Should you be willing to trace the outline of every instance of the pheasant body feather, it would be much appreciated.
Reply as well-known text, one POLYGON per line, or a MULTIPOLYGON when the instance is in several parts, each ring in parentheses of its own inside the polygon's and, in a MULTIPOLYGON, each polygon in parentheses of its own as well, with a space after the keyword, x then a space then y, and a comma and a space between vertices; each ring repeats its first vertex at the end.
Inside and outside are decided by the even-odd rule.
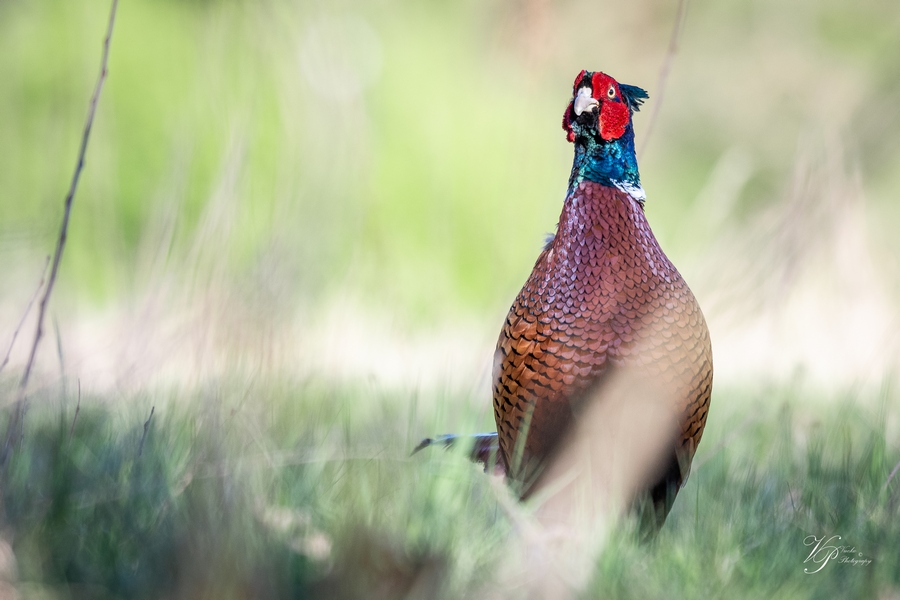
POLYGON ((500 333, 495 356, 493 403, 501 456, 511 477, 524 485, 523 494, 572 423, 579 406, 596 386, 618 368, 634 369, 664 387, 679 425, 669 459, 662 459, 670 466, 650 492, 664 519, 702 435, 709 404, 712 382, 712 354, 708 330, 698 303, 677 270, 662 251, 646 220, 635 154, 631 116, 645 94, 640 89, 621 85, 602 73, 582 72, 576 80, 575 94, 562 123, 575 147, 575 159, 557 231, 539 256, 531 274, 513 304, 500 333))

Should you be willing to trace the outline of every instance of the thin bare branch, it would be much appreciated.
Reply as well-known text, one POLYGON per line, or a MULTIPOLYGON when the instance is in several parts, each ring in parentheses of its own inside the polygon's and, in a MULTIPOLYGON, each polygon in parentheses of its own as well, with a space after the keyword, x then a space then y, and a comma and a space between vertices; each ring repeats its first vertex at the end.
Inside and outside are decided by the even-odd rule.
POLYGON ((140 442, 138 456, 141 456, 144 445, 152 418, 155 411, 155 406, 152 406, 150 414, 147 420, 144 425, 142 437, 140 442))
POLYGON ((7 365, 10 359, 11 353, 16 341, 18 335, 35 301, 43 287, 50 260, 50 256, 47 256, 42 271, 41 278, 38 285, 30 299, 22 316, 16 328, 13 333, 10 343, 3 361, 0 364, 0 373, 3 369, 7 365))
POLYGON ((44 319, 57 276, 68 233, 68 228, 73 201, 84 164, 89 139, 99 99, 107 76, 110 45, 117 10, 118 0, 112 0, 109 19, 103 46, 100 71, 87 114, 77 161, 68 192, 65 199, 64 212, 48 282, 40 301, 36 330, 28 360, 20 383, 16 402, 8 426, 3 450, 0 456, 0 464, 5 463, 13 443, 19 438, 22 428, 27 401, 26 393, 40 342, 43 335, 44 319))
POLYGON ((54 316, 53 321, 59 365, 60 371, 61 391, 62 399, 64 400, 67 393, 66 378, 65 357, 62 342, 61 334, 59 326, 58 319, 54 316))
POLYGON ((660 70, 655 93, 656 98, 653 104, 653 110, 648 121, 646 133, 639 151, 639 158, 643 157, 652 135, 654 126, 661 108, 668 76, 676 55, 681 34, 684 25, 687 7, 687 0, 679 0, 677 9, 675 22, 668 46, 667 52, 660 70))
POLYGON ((70 429, 70 439, 73 437, 75 425, 80 411, 81 389, 80 378, 77 381, 77 385, 78 391, 76 408, 72 423, 70 429))
POLYGON ((900 470, 900 462, 898 462, 893 468, 888 477, 882 489, 882 493, 887 490, 892 480, 895 476, 900 470))

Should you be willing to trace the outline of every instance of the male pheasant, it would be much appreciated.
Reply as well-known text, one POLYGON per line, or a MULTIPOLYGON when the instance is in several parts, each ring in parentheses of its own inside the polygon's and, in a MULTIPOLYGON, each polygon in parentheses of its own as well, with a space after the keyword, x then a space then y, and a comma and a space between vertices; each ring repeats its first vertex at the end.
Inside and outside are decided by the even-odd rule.
MULTIPOLYGON (((575 80, 572 98, 561 122, 569 141, 575 144, 575 158, 556 234, 546 244, 522 290, 513 303, 500 334, 495 355, 493 402, 501 458, 511 479, 519 483, 522 496, 528 497, 541 470, 572 426, 581 405, 618 370, 628 370, 665 392, 666 403, 676 419, 676 432, 648 488, 659 524, 664 520, 688 470, 705 425, 713 378, 711 343, 707 326, 695 297, 657 243, 644 214, 645 195, 641 187, 635 153, 632 117, 648 94, 643 89, 619 83, 605 73, 582 71, 575 80)), ((626 397, 610 399, 616 402, 629 402, 626 397)))
MULTIPOLYGON (((638 502, 648 494, 653 511, 643 523, 651 528, 661 526, 687 473, 704 428, 710 400, 713 374, 711 345, 707 326, 694 295, 661 249, 646 220, 634 145, 633 115, 648 96, 643 89, 619 83, 605 73, 582 71, 575 80, 573 95, 561 122, 569 141, 575 144, 575 158, 556 234, 546 244, 503 324, 494 358, 493 402, 497 433, 476 435, 472 457, 488 464, 492 453, 499 451, 499 461, 523 498, 530 496, 585 414, 587 405, 607 402, 638 404, 640 394, 655 393, 660 397, 653 410, 671 414, 671 428, 658 431, 669 438, 644 445, 657 465, 632 501, 638 502), (624 372, 617 385, 610 382, 624 372)), ((451 435, 423 441, 417 450, 434 443, 453 444, 458 436, 451 435)), ((641 428, 623 427, 617 438, 632 436, 641 428)), ((640 419, 639 412, 626 413, 626 418, 640 419)))

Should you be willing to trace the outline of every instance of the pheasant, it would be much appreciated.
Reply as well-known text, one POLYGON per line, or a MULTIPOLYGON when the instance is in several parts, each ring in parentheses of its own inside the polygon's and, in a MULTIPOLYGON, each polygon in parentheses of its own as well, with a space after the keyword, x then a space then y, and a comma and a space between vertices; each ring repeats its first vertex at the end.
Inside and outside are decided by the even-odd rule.
MULTIPOLYGON (((493 402, 499 459, 524 500, 536 490, 542 474, 589 402, 630 402, 627 392, 605 399, 601 392, 617 372, 628 372, 662 392, 661 410, 672 413, 671 435, 659 447, 664 449, 641 492, 652 502, 651 525, 662 525, 685 478, 706 423, 713 376, 711 344, 707 326, 695 297, 658 244, 644 214, 645 195, 640 182, 634 146, 633 116, 648 96, 644 89, 619 83, 602 72, 582 71, 574 81, 573 95, 561 122, 568 141, 575 144, 575 155, 557 231, 546 243, 527 281, 513 303, 501 330, 494 357, 493 402)), ((485 461, 488 437, 480 435, 473 456, 485 461)), ((443 435, 438 441, 449 445, 456 437, 443 435)))

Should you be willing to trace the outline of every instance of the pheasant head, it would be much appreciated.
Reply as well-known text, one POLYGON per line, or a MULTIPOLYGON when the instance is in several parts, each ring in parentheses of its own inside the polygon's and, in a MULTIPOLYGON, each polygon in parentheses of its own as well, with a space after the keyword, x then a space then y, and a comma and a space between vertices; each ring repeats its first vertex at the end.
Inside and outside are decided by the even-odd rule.
POLYGON ((642 202, 645 196, 641 187, 634 147, 633 115, 648 96, 647 92, 637 87, 618 83, 615 79, 601 72, 583 71, 575 79, 572 98, 564 114, 562 125, 569 141, 575 144, 575 161, 570 179, 570 190, 581 181, 588 180, 620 188, 642 202))

